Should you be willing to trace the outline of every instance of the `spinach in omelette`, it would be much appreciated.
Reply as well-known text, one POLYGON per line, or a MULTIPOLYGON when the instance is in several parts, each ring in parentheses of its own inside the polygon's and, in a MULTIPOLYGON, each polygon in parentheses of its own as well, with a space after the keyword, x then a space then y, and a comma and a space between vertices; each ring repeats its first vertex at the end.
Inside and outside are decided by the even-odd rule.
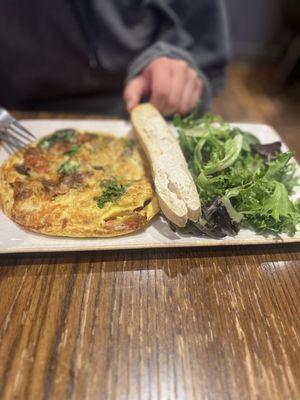
POLYGON ((76 237, 105 237, 123 235, 143 228, 158 213, 158 205, 152 185, 151 179, 146 172, 146 166, 136 143, 130 138, 118 138, 106 133, 89 132, 72 129, 63 129, 55 132, 9 157, 0 169, 0 204, 5 214, 25 229, 49 235, 76 237))

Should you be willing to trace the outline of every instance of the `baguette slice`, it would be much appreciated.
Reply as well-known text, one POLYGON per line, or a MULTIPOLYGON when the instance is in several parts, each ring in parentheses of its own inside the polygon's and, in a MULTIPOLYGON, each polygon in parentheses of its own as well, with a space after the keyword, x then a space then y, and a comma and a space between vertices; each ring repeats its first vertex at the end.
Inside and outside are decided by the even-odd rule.
POLYGON ((176 139, 172 133, 170 128, 164 119, 155 107, 148 103, 144 103, 135 107, 131 113, 131 121, 140 142, 147 156, 152 169, 152 174, 156 191, 161 209, 167 218, 179 227, 185 226, 188 220, 198 221, 201 211, 199 196, 193 179, 188 169, 186 161, 176 139))

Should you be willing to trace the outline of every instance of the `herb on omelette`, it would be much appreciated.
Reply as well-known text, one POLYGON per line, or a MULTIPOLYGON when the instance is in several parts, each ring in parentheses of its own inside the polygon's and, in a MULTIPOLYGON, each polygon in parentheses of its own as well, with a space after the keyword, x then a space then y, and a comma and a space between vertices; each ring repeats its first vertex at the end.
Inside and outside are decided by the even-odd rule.
POLYGON ((74 143, 76 142, 77 132, 73 129, 63 129, 55 132, 53 134, 42 139, 38 142, 37 147, 45 149, 52 147, 55 143, 59 141, 63 141, 69 143, 74 143))
POLYGON ((80 167, 80 163, 72 161, 69 157, 66 161, 61 164, 57 170, 57 172, 61 175, 71 175, 78 171, 80 167))
POLYGON ((131 156, 134 148, 136 145, 136 143, 134 139, 125 137, 125 138, 122 139, 124 147, 124 150, 123 155, 127 157, 131 156))
POLYGON ((228 234, 235 234, 235 229, 228 230, 228 217, 224 212, 224 207, 235 226, 247 227, 263 234, 270 233, 277 235, 284 233, 294 235, 300 222, 300 208, 297 202, 293 202, 290 197, 298 183, 295 163, 289 162, 294 154, 290 152, 281 153, 279 142, 262 146, 259 140, 252 134, 226 124, 220 117, 208 114, 202 118, 197 118, 195 113, 183 119, 179 116, 175 116, 174 123, 179 132, 179 141, 198 190, 203 209, 203 215, 196 224, 189 223, 184 232, 201 235, 210 235, 214 237, 222 237, 227 230, 228 234), (211 209, 214 213, 205 214, 206 209, 211 209))
POLYGON ((71 149, 65 153, 64 154, 70 157, 72 157, 81 149, 82 145, 78 145, 77 144, 73 145, 71 149))
POLYGON ((95 198, 97 205, 99 208, 103 208, 107 202, 115 203, 121 198, 124 193, 125 193, 126 189, 124 185, 118 183, 115 178, 110 178, 112 179, 105 180, 101 182, 100 186, 103 190, 102 194, 98 197, 95 198))
POLYGON ((125 150, 132 150, 136 144, 135 140, 131 138, 126 138, 126 137, 122 139, 123 141, 125 150))
POLYGON ((81 149, 82 145, 74 145, 70 150, 65 153, 66 157, 67 155, 67 160, 62 163, 57 170, 58 173, 62 175, 71 175, 78 171, 80 167, 80 163, 72 160, 72 157, 81 149))

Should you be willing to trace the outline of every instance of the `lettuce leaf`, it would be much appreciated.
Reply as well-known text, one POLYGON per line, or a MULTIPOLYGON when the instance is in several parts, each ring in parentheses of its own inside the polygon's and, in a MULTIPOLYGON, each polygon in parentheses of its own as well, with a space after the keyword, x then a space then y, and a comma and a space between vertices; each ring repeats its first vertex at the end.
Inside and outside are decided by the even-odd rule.
MULTIPOLYGON (((293 156, 292 152, 280 153, 280 146, 278 142, 267 145, 261 145, 258 139, 252 134, 230 126, 222 121, 221 117, 210 114, 198 119, 195 114, 185 118, 176 117, 174 123, 179 131, 179 142, 183 151, 196 184, 201 202, 204 208, 219 204, 218 210, 225 209, 232 222, 264 234, 271 233, 278 235, 282 233, 295 234, 300 218, 300 201, 293 203, 289 196, 298 184, 298 179, 296 175, 296 165, 291 160, 293 156)), ((218 218, 214 217, 213 226, 214 235, 217 230, 216 225, 218 218)), ((199 225, 192 228, 189 222, 189 232, 199 229, 199 225)), ((224 227, 220 226, 218 230, 224 234, 224 227)), ((205 219, 206 229, 210 221, 205 219)))

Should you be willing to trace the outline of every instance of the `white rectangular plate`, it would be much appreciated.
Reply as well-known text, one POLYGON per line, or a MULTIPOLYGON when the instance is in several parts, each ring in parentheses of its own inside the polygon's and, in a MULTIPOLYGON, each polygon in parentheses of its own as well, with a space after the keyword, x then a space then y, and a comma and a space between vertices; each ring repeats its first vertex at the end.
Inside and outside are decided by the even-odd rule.
MULTIPOLYGON (((0 253, 40 252, 69 251, 103 250, 169 247, 196 247, 211 246, 263 244, 289 242, 300 242, 300 229, 293 238, 283 234, 280 240, 273 237, 259 235, 250 230, 242 229, 236 237, 226 237, 220 240, 183 235, 172 232, 162 217, 158 217, 145 229, 136 233, 116 238, 77 239, 57 237, 53 237, 32 233, 24 230, 10 220, 0 211, 0 253)), ((39 138, 56 130, 69 127, 103 131, 109 132, 120 137, 129 134, 132 126, 127 121, 117 120, 25 120, 21 123, 39 138)), ((280 136, 270 126, 253 124, 233 124, 254 134, 264 143, 281 140, 280 136)), ((7 157, 6 151, 0 147, 0 166, 7 157)), ((300 198, 299 187, 294 197, 300 198)), ((287 151, 287 147, 283 144, 283 150, 287 151)), ((298 165, 298 172, 300 177, 300 169, 298 165)))

